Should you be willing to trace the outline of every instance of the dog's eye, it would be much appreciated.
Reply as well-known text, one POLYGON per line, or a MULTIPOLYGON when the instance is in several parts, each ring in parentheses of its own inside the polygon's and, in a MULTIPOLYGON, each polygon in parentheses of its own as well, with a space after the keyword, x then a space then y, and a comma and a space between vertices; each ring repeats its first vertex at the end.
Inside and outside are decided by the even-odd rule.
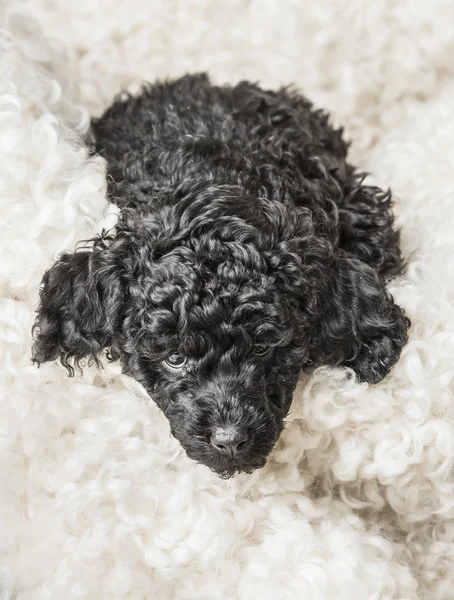
POLYGON ((269 347, 263 344, 255 344, 253 348, 253 354, 257 356, 265 356, 268 352, 269 351, 269 347))
POLYGON ((186 365, 187 359, 179 354, 177 353, 172 353, 164 360, 165 364, 170 368, 174 370, 180 370, 186 365))

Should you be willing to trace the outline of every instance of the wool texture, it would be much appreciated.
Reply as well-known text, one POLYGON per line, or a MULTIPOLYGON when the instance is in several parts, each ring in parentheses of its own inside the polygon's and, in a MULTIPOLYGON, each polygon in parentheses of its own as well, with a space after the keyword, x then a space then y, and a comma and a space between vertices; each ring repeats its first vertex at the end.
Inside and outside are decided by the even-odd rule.
POLYGON ((449 0, 422 2, 321 0, 315 4, 288 0, 214 2, 207 0, 140 1, 38 0, 2 3, 0 46, 0 415, 0 595, 3 600, 74 599, 245 600, 256 594, 265 600, 310 598, 316 600, 449 600, 454 598, 454 257, 454 181, 452 175, 454 135, 454 4, 449 0), (118 365, 88 366, 72 379, 58 363, 45 363, 39 369, 31 363, 31 333, 42 275, 62 252, 100 232, 109 210, 105 161, 86 150, 90 116, 100 115, 120 89, 136 90, 142 81, 206 70, 216 83, 235 83, 244 78, 272 88, 294 83, 312 102, 329 110, 351 140, 350 160, 371 174, 369 183, 392 188, 406 271, 387 286, 411 321, 409 340, 391 374, 378 384, 358 383, 342 369, 320 368, 299 383, 284 431, 264 468, 225 480, 187 458, 164 417, 139 384, 120 373, 118 365))

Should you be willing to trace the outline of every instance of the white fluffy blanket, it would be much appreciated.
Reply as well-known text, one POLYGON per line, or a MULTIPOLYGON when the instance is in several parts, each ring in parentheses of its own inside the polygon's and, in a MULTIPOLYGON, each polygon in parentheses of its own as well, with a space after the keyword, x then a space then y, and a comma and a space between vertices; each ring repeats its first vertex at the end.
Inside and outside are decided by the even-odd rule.
POLYGON ((450 0, 130 0, 19 0, 2 8, 0 47, 0 590, 2 600, 251 600, 448 600, 454 597, 454 3, 450 0), (286 430, 265 469, 226 482, 187 459, 170 433, 166 420, 141 389, 112 366, 69 379, 57 363, 36 368, 30 364, 31 329, 41 275, 59 253, 95 232, 107 208, 104 163, 98 158, 89 158, 80 137, 87 131, 90 115, 99 114, 116 92, 143 80, 207 69, 218 83, 248 78, 270 87, 295 82, 312 100, 330 110, 352 140, 351 158, 394 190, 409 270, 390 288, 412 320, 409 343, 392 375, 376 387, 347 380, 343 372, 321 369, 300 385, 286 430))

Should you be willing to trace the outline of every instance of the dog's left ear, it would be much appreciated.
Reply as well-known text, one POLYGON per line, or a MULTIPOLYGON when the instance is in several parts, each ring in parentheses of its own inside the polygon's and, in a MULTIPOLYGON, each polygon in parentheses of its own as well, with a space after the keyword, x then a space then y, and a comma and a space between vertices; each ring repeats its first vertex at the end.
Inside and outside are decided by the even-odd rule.
POLYGON ((33 328, 34 342, 32 353, 33 362, 39 363, 60 359, 69 372, 73 373, 73 364, 77 364, 83 358, 91 358, 96 361, 99 354, 111 345, 118 318, 123 296, 123 292, 118 271, 111 250, 95 247, 93 251, 84 251, 63 255, 44 275, 36 321, 33 328))
POLYGON ((410 323, 387 290, 375 271, 363 262, 340 253, 335 258, 330 268, 323 291, 319 297, 317 309, 318 316, 315 335, 314 364, 344 365, 352 368, 360 380, 375 383, 382 380, 399 358, 401 349, 407 340, 407 331, 410 323))

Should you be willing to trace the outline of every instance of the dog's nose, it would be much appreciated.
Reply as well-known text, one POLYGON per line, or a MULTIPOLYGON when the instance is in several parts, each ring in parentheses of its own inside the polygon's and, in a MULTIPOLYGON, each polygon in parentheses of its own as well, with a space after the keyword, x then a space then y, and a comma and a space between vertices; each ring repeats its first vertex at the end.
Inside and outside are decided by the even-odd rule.
POLYGON ((212 435, 211 440, 212 444, 218 452, 224 455, 234 457, 238 456, 244 449, 249 436, 245 430, 234 427, 226 427, 224 428, 218 428, 212 435))

